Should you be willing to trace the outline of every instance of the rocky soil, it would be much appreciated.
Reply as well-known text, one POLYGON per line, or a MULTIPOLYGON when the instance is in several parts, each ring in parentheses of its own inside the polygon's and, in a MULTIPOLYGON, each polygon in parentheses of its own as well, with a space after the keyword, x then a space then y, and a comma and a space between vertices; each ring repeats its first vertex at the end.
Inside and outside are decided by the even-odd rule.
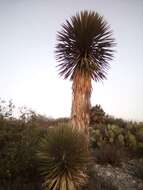
POLYGON ((142 178, 138 175, 143 175, 142 173, 137 174, 137 166, 139 170, 139 163, 143 168, 143 160, 141 159, 139 160, 131 160, 126 163, 122 163, 121 166, 122 167, 113 167, 110 165, 105 166, 97 164, 95 164, 93 169, 94 171, 97 175, 98 176, 104 179, 104 181, 108 181, 109 184, 109 182, 114 185, 113 186, 117 187, 118 190, 143 190, 143 176, 142 177, 142 178))

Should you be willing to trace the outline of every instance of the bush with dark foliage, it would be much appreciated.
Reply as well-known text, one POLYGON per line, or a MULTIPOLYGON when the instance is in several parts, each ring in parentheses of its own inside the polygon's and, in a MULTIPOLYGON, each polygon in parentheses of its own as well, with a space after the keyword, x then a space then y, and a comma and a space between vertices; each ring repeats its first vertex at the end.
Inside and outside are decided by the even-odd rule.
POLYGON ((101 147, 95 149, 93 152, 96 163, 103 164, 109 164, 117 166, 119 166, 124 157, 124 153, 123 149, 121 149, 115 145, 111 144, 104 144, 106 145, 102 145, 101 147))
POLYGON ((39 187, 39 184, 37 183, 39 176, 37 169, 37 162, 35 158, 35 154, 37 147, 38 142, 39 140, 42 136, 44 131, 41 129, 36 127, 34 123, 33 118, 29 119, 26 123, 26 121, 22 119, 16 119, 8 117, 5 117, 5 114, 1 114, 0 123, 0 189, 5 190, 30 190, 34 190, 39 187))

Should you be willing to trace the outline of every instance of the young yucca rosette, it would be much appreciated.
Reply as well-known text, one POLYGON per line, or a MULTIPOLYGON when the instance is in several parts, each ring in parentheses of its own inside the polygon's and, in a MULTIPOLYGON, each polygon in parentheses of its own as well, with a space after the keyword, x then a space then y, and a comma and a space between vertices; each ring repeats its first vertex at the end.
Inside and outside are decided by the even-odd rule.
POLYGON ((90 156, 88 148, 88 144, 85 139, 85 135, 81 132, 76 131, 76 130, 69 126, 65 125, 59 125, 59 126, 48 129, 47 132, 44 137, 40 142, 39 145, 37 155, 39 163, 39 169, 41 174, 44 178, 44 185, 43 183, 44 188, 50 190, 50 189, 55 190, 73 190, 78 189, 86 183, 88 179, 87 171, 87 167, 90 162, 90 156))

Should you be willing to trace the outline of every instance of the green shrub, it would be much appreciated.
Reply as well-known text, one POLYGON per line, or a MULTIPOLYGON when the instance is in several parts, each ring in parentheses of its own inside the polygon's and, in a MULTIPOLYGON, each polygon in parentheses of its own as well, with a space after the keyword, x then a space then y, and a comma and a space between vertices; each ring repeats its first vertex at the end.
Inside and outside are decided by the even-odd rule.
POLYGON ((102 145, 100 148, 96 148, 94 151, 94 157, 96 162, 100 164, 107 164, 116 165, 120 165, 122 158, 123 160, 124 154, 123 150, 116 146, 117 145, 109 144, 104 144, 106 145, 102 145))
POLYGON ((138 127, 138 131, 137 129, 135 134, 138 141, 143 143, 143 127, 139 128, 138 127))
POLYGON ((101 105, 96 105, 92 107, 90 111, 90 126, 93 126, 91 127, 96 128, 96 125, 99 124, 104 124, 108 125, 108 124, 113 125, 120 126, 118 127, 125 128, 127 124, 127 122, 120 118, 115 118, 112 116, 110 116, 104 112, 103 107, 102 109, 101 105))
POLYGON ((55 190, 73 190, 78 188, 87 182, 87 175, 86 173, 87 167, 89 160, 89 153, 87 145, 87 143, 85 143, 85 136, 81 133, 78 132, 70 127, 66 125, 59 125, 59 126, 48 129, 48 131, 44 138, 41 139, 38 150, 37 155, 39 162, 39 164, 41 175, 45 179, 43 184, 44 188, 50 190, 50 189, 55 190))
POLYGON ((102 124, 98 124, 97 123, 96 128, 91 128, 91 142, 93 146, 93 148, 97 147, 101 148, 100 147, 106 144, 111 144, 122 147, 129 150, 131 152, 133 152, 140 148, 141 151, 141 146, 140 146, 143 142, 143 127, 138 124, 134 123, 131 124, 129 123, 126 128, 123 128, 116 125, 112 125, 108 124, 109 125, 102 124))
POLYGON ((95 125, 95 122, 97 124, 104 123, 105 119, 105 113, 101 106, 99 105, 95 105, 97 106, 92 107, 90 111, 90 125, 95 125))
POLYGON ((96 129, 92 129, 91 136, 91 143, 92 143, 94 147, 99 147, 105 144, 111 144, 124 145, 125 142, 124 141, 123 129, 115 125, 106 125, 98 124, 97 126, 96 124, 96 129))
POLYGON ((128 130, 126 137, 127 146, 130 148, 136 149, 135 148, 137 144, 136 138, 135 135, 134 135, 129 131, 128 130))
POLYGON ((120 146, 124 147, 125 145, 125 140, 123 134, 119 134, 117 137, 117 142, 118 140, 119 146, 120 146))
MULTIPOLYGON (((37 128, 27 123, 27 124, 18 120, 14 120, 2 119, 4 120, 0 120, 0 187, 3 189, 17 190, 22 189, 27 185, 25 184, 30 184, 29 189, 32 189, 32 184, 35 188, 34 182, 36 184, 38 176, 37 166, 37 162, 35 158, 35 154, 37 147, 38 142, 41 137, 42 137, 43 133, 42 129, 37 128)), ((26 189, 28 190, 28 189, 28 185, 26 189)))

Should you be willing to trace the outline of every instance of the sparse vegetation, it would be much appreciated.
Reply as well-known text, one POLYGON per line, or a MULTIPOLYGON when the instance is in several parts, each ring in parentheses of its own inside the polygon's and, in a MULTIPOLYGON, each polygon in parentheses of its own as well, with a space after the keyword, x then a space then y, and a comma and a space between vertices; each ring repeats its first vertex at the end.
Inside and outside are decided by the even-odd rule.
MULTIPOLYGON (((64 151, 71 155, 70 160, 68 155, 67 163, 68 161, 76 168, 77 163, 75 158, 80 158, 82 162, 81 166, 84 166, 87 157, 82 156, 82 151, 80 152, 80 147, 84 148, 84 140, 82 135, 78 136, 76 132, 72 133, 70 128, 63 128, 59 141, 55 140, 62 128, 57 127, 60 125, 68 126, 69 118, 50 119, 39 115, 29 111, 23 112, 21 116, 17 119, 13 117, 13 112, 9 105, 10 105, 14 108, 13 103, 6 105, 1 104, 0 121, 0 187, 4 190, 38 190, 42 189, 42 182, 49 185, 49 178, 46 178, 45 175, 41 176, 41 169, 49 176, 53 172, 47 173, 49 166, 44 161, 44 165, 41 164, 42 158, 46 160, 51 159, 48 153, 47 157, 43 157, 47 150, 46 147, 51 146, 51 152, 49 153, 59 157, 59 161, 62 156, 64 151), (37 149, 38 149, 40 157, 37 158, 37 149), (48 179, 47 183, 44 180, 48 179), (5 109, 2 109, 4 105, 5 109), (39 141, 41 145, 39 147, 39 141)), ((93 158, 92 160, 99 164, 105 165, 109 164, 120 167, 121 162, 126 162, 126 155, 128 160, 135 158, 141 160, 140 162, 136 161, 132 168, 132 175, 142 180, 142 170, 143 148, 142 136, 143 134, 143 124, 134 122, 121 121, 119 126, 119 120, 115 119, 113 123, 106 124, 106 113, 102 111, 104 118, 100 122, 92 122, 91 128, 91 150, 93 158), (126 126, 122 124, 126 122, 126 126)), ((83 187, 83 189, 116 189, 112 184, 107 184, 107 182, 95 174, 96 178, 89 177, 88 187, 83 187)), ((73 175, 79 173, 74 170, 73 175)), ((81 180, 79 182, 84 182, 79 178, 74 177, 81 180)), ((98 117, 96 121, 100 120, 98 117)), ((100 118, 101 118, 101 114, 99 114, 100 118)))
POLYGON ((115 146, 117 145, 107 144, 105 144, 101 146, 100 147, 95 149, 94 152, 94 154, 95 162, 101 164, 110 164, 114 166, 120 166, 120 164, 124 157, 124 150, 119 147, 115 146))
POLYGON ((10 108, 10 106, 5 106, 5 107, 7 111, 3 112, 4 109, 1 109, 1 111, 0 116, 1 114, 0 123, 0 188, 3 190, 17 190, 21 189, 34 190, 38 185, 37 181, 39 174, 37 170, 37 163, 35 157, 35 152, 37 148, 37 144, 39 140, 42 136, 44 131, 39 128, 37 128, 32 115, 28 118, 28 116, 26 117, 25 118, 22 112, 22 116, 18 119, 10 116, 12 116, 12 112, 10 108))

